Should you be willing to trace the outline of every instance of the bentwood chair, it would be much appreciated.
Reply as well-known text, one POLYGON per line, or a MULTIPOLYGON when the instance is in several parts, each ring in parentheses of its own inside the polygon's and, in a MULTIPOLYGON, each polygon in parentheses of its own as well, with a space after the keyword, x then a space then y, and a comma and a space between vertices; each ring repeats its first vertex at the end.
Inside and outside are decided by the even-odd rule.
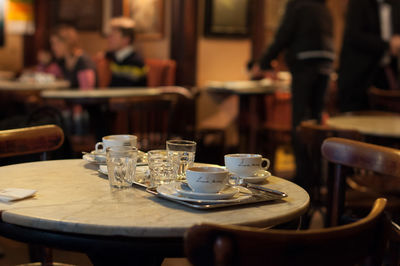
POLYGON ((307 228, 311 218, 316 211, 321 211, 326 203, 326 192, 325 188, 327 180, 327 162, 323 158, 321 152, 321 147, 324 140, 330 137, 340 137, 349 139, 360 140, 362 139, 362 135, 357 131, 334 128, 326 125, 317 124, 315 120, 308 120, 303 122, 297 127, 296 132, 298 136, 299 143, 299 147, 301 150, 301 158, 298 159, 299 165, 297 166, 298 178, 297 183, 305 189, 310 194, 311 204, 306 216, 303 220, 303 228, 307 228))
MULTIPOLYGON (((328 185, 328 208, 327 212, 330 225, 337 225, 342 217, 345 209, 345 203, 348 199, 348 195, 346 195, 346 186, 345 182, 348 175, 349 171, 354 169, 360 171, 365 178, 370 177, 378 180, 381 178, 391 182, 400 186, 400 150, 342 138, 329 138, 324 141, 321 149, 323 157, 335 166, 330 177, 331 181, 328 185)), ((398 195, 394 195, 379 193, 371 195, 383 195, 389 199, 389 208, 393 208, 393 214, 397 215, 400 208, 398 201, 398 195)), ((398 192, 400 189, 398 186, 398 192)))
POLYGON ((186 132, 192 130, 190 127, 191 123, 190 121, 191 105, 186 102, 191 102, 191 96, 186 89, 179 87, 164 87, 163 93, 157 95, 126 98, 115 98, 110 100, 110 110, 117 113, 113 129, 113 133, 118 134, 125 134, 128 132, 137 136, 139 141, 138 146, 141 150, 147 151, 153 149, 165 148, 165 144, 166 140, 174 136, 175 134, 181 137, 185 137, 186 132), (185 105, 188 108, 184 109, 185 105))
POLYGON ((368 91, 368 92, 370 104, 371 105, 373 109, 400 113, 400 90, 384 90, 373 87, 368 91))
POLYGON ((270 265, 274 266, 305 265, 309 266, 316 265, 353 265, 364 262, 367 258, 374 265, 380 265, 389 239, 400 240, 400 233, 385 215, 384 211, 387 199, 381 198, 376 200, 368 216, 356 222, 342 226, 329 228, 298 231, 286 230, 264 230, 241 226, 236 226, 205 224, 196 225, 187 230, 185 237, 185 252, 189 261, 194 265, 270 265))
MULTIPOLYGON (((59 126, 53 125, 44 125, 42 126, 37 126, 0 131, 0 158, 7 158, 32 154, 41 154, 41 159, 46 161, 47 153, 60 148, 64 141, 64 135, 63 131, 59 126)), ((29 245, 30 259, 32 262, 41 261, 45 266, 52 262, 52 253, 51 249, 35 245, 29 245)))

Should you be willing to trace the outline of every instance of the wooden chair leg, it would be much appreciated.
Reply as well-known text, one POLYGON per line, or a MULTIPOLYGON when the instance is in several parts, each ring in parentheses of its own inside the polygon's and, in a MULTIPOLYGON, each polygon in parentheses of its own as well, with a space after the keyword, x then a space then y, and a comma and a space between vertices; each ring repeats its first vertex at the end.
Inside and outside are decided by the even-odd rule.
POLYGON ((29 244, 28 249, 29 247, 29 251, 30 261, 33 262, 41 262, 43 266, 44 265, 52 265, 53 261, 52 249, 46 247, 41 245, 29 244))

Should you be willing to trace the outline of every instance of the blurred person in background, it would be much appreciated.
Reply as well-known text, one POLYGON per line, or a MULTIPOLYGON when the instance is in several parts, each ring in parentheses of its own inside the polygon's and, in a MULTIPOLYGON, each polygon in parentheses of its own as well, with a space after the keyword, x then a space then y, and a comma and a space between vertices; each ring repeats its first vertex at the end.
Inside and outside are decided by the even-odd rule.
POLYGON ((262 56, 258 63, 254 65, 252 70, 253 76, 275 76, 271 73, 272 67, 271 62, 278 57, 281 52, 285 51, 285 61, 288 66, 292 76, 292 139, 296 162, 297 173, 294 181, 305 188, 305 176, 301 168, 302 164, 299 160, 301 156, 301 149, 300 144, 296 137, 296 128, 302 120, 315 119, 320 122, 324 104, 324 100, 329 81, 329 77, 332 71, 335 55, 333 51, 333 23, 331 14, 325 3, 325 0, 290 0, 287 4, 284 16, 278 29, 273 42, 262 56))
POLYGON ((59 25, 52 33, 50 39, 51 48, 63 75, 64 79, 69 80, 71 88, 77 88, 85 90, 94 88, 96 85, 96 70, 95 65, 88 55, 83 51, 79 44, 78 32, 73 27, 66 25, 59 25))
POLYGON ((369 104, 367 91, 370 86, 374 86, 381 89, 400 89, 398 75, 399 77, 398 58, 400 51, 400 0, 350 0, 348 7, 345 31, 340 59, 340 64, 338 82, 338 93, 339 109, 343 112, 369 109, 369 104))
MULTIPOLYGON (((94 63, 88 55, 82 49, 79 44, 78 34, 75 28, 68 25, 60 25, 51 33, 50 40, 51 48, 57 63, 61 70, 64 79, 70 82, 70 87, 82 90, 93 90, 96 86, 96 68, 94 63)), ((78 135, 82 135, 86 134, 88 130, 89 113, 83 109, 81 105, 73 105, 73 114, 74 127, 68 130, 78 135)), ((90 111, 92 118, 99 111, 95 109, 90 111)), ((68 110, 64 110, 64 116, 69 117, 68 110)))
POLYGON ((142 57, 136 49, 134 45, 135 33, 135 23, 132 19, 124 17, 120 17, 112 19, 111 24, 111 31, 108 37, 108 51, 106 54, 106 58, 110 61, 111 79, 110 87, 131 87, 140 86, 142 87, 147 86, 147 67, 146 67, 142 57))

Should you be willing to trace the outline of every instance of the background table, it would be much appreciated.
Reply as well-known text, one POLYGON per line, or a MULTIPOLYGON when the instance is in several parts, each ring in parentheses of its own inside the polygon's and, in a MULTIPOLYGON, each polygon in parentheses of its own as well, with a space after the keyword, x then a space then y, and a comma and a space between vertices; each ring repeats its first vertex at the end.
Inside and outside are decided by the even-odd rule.
MULTIPOLYGON (((192 209, 188 207, 156 197, 138 188, 122 190, 111 190, 107 179, 96 171, 98 166, 86 163, 82 158, 77 160, 62 160, 30 163, 0 167, 0 188, 12 187, 36 189, 37 193, 35 197, 11 203, 0 203, 1 216, 0 231, 2 235, 25 241, 34 241, 44 244, 50 244, 57 247, 81 251, 90 253, 94 250, 86 250, 80 243, 87 243, 85 240, 94 238, 93 245, 101 250, 100 242, 110 240, 125 243, 136 243, 137 255, 144 254, 151 254, 155 256, 173 256, 182 255, 182 238, 185 230, 194 224, 204 222, 226 224, 237 224, 262 227, 266 227, 286 222, 302 215, 307 209, 309 202, 309 197, 306 191, 293 183, 277 177, 269 177, 268 182, 268 187, 286 192, 289 196, 282 201, 205 211, 192 209), (23 230, 32 229, 29 234, 23 230), (37 230, 41 234, 34 234, 37 230)), ((114 241, 113 248, 119 248, 114 241)))
POLYGON ((263 96, 274 93, 277 91, 290 91, 290 81, 268 80, 264 80, 260 81, 238 81, 216 82, 211 82, 204 90, 209 93, 214 93, 232 95, 238 95, 240 103, 239 112, 239 126, 242 138, 244 135, 246 138, 241 140, 239 149, 243 152, 248 152, 255 153, 257 149, 257 143, 256 142, 258 129, 262 120, 260 117, 265 113, 266 108, 264 98, 263 96))
POLYGON ((394 115, 362 115, 342 116, 332 117, 327 120, 327 124, 330 126, 339 128, 346 129, 356 130, 363 134, 367 135, 383 137, 400 138, 400 115, 392 114, 394 115))

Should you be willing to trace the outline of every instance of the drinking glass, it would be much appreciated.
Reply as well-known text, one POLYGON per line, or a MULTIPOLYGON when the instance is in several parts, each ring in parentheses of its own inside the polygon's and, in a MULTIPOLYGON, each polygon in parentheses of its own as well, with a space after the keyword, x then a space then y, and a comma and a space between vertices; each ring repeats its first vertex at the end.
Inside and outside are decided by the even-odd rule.
POLYGON ((169 156, 167 150, 152 150, 148 152, 148 164, 150 172, 150 183, 152 187, 155 187, 163 184, 167 184, 175 180, 177 172, 177 168, 174 164, 169 156))
POLYGON ((107 166, 108 172, 108 176, 109 182, 111 187, 118 188, 124 188, 131 187, 134 180, 136 168, 137 156, 137 148, 129 146, 111 146, 106 149, 107 166))
POLYGON ((168 155, 172 160, 178 169, 176 179, 179 180, 186 180, 186 170, 194 164, 196 147, 196 142, 192 141, 184 140, 168 140, 166 143, 168 155))

